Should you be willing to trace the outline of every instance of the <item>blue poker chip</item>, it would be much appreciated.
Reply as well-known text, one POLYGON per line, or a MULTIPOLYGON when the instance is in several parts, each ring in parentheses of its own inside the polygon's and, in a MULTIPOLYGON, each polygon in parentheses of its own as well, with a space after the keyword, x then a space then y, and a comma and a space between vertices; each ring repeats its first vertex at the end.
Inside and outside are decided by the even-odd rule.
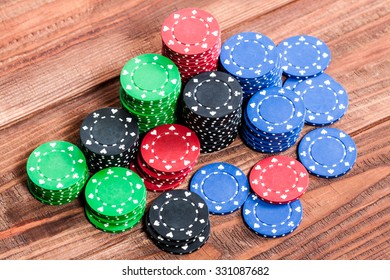
POLYGON ((231 164, 223 162, 219 162, 205 165, 197 171, 193 176, 190 183, 190 190, 202 197, 205 201, 211 214, 215 214, 222 215, 231 213, 241 208, 249 194, 250 186, 246 175, 237 167, 231 164))
POLYGON ((319 177, 330 178, 335 178, 343 175, 351 170, 356 161, 357 155, 356 145, 352 138, 345 132, 336 128, 318 128, 306 134, 299 143, 298 150, 299 159, 310 173, 319 177))
POLYGON ((290 90, 294 91, 297 85, 303 81, 304 79, 295 78, 293 77, 289 77, 288 80, 287 78, 283 84, 283 87, 290 90))
POLYGON ((299 225, 302 220, 303 214, 302 204, 299 199, 287 204, 272 204, 259 199, 255 194, 251 194, 247 199, 243 206, 242 213, 244 221, 249 228, 257 234, 264 237, 273 238, 285 236, 294 231, 299 225))
POLYGON ((265 153, 274 154, 282 152, 288 149, 294 145, 296 143, 290 144, 284 144, 280 146, 270 146, 266 144, 262 144, 257 142, 252 141, 249 139, 245 138, 245 136, 243 136, 242 139, 246 146, 247 146, 253 150, 258 152, 265 153))
POLYGON ((282 77, 281 60, 281 55, 270 38, 260 33, 252 32, 242 32, 231 37, 222 45, 221 49, 220 60, 221 68, 226 72, 235 77, 239 82, 244 93, 244 104, 256 92, 264 88, 276 86, 281 86, 282 77))
POLYGON ((348 106, 348 95, 345 89, 330 76, 324 73, 319 76, 296 82, 294 81, 289 83, 286 87, 292 87, 295 93, 302 97, 306 110, 305 123, 316 126, 326 126, 334 123, 343 117, 347 110, 348 106))
POLYGON ((331 58, 330 50, 326 43, 316 37, 305 35, 296 36, 290 37, 282 41, 277 47, 282 56, 281 63, 283 71, 287 76, 308 78, 323 73, 329 65, 331 58))
POLYGON ((266 132, 264 132, 260 130, 252 124, 251 123, 248 118, 246 113, 244 113, 243 116, 244 127, 249 130, 252 134, 261 137, 270 141, 281 139, 281 141, 284 141, 288 139, 286 138, 291 138, 296 136, 298 135, 299 137, 300 131, 303 129, 304 123, 303 121, 301 125, 287 133, 281 134, 274 134, 266 132))
POLYGON ((288 89, 276 87, 270 87, 262 90, 254 94, 250 99, 246 108, 247 119, 252 125, 265 134, 276 135, 282 135, 290 133, 301 126, 304 121, 306 112, 302 98, 288 89))
POLYGON ((221 48, 220 59, 223 68, 231 74, 240 78, 249 79, 257 78, 265 75, 275 68, 275 64, 279 61, 279 53, 273 41, 268 37, 262 34, 254 32, 242 32, 231 37, 225 41, 221 48))
POLYGON ((252 130, 247 126, 242 126, 241 131, 243 135, 248 137, 253 141, 259 142, 263 142, 263 144, 276 145, 281 145, 294 142, 299 137, 298 134, 293 135, 289 137, 277 137, 271 138, 258 133, 252 130))
POLYGON ((272 150, 275 150, 286 149, 294 145, 298 139, 298 137, 297 136, 293 138, 283 141, 276 142, 276 140, 273 142, 261 138, 257 138, 243 129, 242 132, 241 136, 242 138, 246 143, 256 147, 266 147, 272 150))

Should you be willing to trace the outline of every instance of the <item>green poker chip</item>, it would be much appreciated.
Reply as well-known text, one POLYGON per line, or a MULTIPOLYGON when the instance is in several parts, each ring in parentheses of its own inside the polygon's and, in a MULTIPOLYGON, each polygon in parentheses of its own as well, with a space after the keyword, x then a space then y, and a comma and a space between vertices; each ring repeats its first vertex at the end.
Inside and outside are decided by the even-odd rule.
POLYGON ((89 210, 88 208, 85 208, 85 212, 88 219, 93 226, 98 229, 105 232, 110 233, 119 233, 123 232, 132 228, 138 224, 142 218, 144 214, 144 212, 139 213, 139 214, 132 219, 129 220, 123 223, 118 223, 120 224, 102 222, 97 219, 96 218, 89 210))
POLYGON ((100 220, 108 222, 114 222, 127 220, 132 218, 132 217, 137 215, 145 208, 146 204, 146 198, 145 200, 141 202, 139 206, 131 212, 124 215, 118 216, 114 216, 116 217, 103 215, 102 214, 95 211, 90 207, 87 204, 86 206, 91 214, 94 215, 97 220, 100 220))
POLYGON ((93 211, 101 214, 107 217, 118 217, 129 214, 136 209, 146 199, 146 189, 141 177, 129 169, 121 167, 113 167, 101 170, 93 175, 88 182, 85 189, 85 195, 87 204, 93 211))
POLYGON ((114 226, 118 226, 127 224, 137 218, 139 215, 144 213, 145 211, 146 204, 144 204, 144 205, 131 215, 127 218, 125 219, 115 220, 117 219, 110 220, 112 219, 106 219, 99 216, 96 216, 91 210, 88 206, 86 210, 89 214, 93 216, 95 220, 99 222, 104 224, 108 224, 114 226))
POLYGON ((66 198, 56 199, 44 197, 35 193, 34 190, 31 189, 31 185, 28 184, 28 188, 32 196, 40 202, 49 205, 61 205, 69 203, 73 201, 76 197, 72 198, 66 198))
POLYGON ((144 54, 136 57, 127 62, 121 71, 120 80, 121 85, 125 92, 135 99, 142 101, 155 101, 163 99, 168 96, 173 92, 177 91, 178 85, 181 85, 180 74, 178 68, 169 58, 158 54, 144 54))
POLYGON ((171 115, 164 113, 161 114, 156 117, 154 116, 145 116, 142 114, 137 113, 132 109, 130 109, 121 99, 121 106, 130 113, 135 115, 137 118, 137 120, 140 132, 143 133, 157 126, 165 124, 171 124, 176 122, 176 113, 175 115, 176 103, 175 106, 174 104, 175 108, 168 112, 172 112, 171 115))
POLYGON ((28 176, 27 181, 28 188, 33 197, 43 203, 50 205, 60 205, 68 203, 76 199, 79 195, 89 177, 88 169, 84 155, 78 147, 71 143, 64 141, 50 141, 38 146, 30 155, 27 161, 26 167, 28 176))
POLYGON ((132 59, 126 63, 121 72, 120 77, 120 101, 122 108, 137 117, 139 128, 141 133, 145 132, 154 127, 176 121, 175 115, 177 107, 177 102, 180 95, 182 83, 179 70, 175 64, 168 58, 159 54, 143 54, 132 59))
POLYGON ((78 147, 71 143, 63 141, 51 141, 41 145, 34 150, 29 157, 27 163, 27 173, 30 180, 36 185, 43 189, 57 191, 64 190, 77 184, 80 184, 80 177, 82 177, 88 169, 85 157, 81 150, 78 147))

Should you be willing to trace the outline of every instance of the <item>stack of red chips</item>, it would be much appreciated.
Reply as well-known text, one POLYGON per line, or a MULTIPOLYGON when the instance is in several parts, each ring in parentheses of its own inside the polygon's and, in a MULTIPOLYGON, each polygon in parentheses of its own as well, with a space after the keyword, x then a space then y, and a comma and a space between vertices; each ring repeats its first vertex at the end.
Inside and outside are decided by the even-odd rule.
POLYGON ((146 188, 151 191, 165 191, 173 189, 179 186, 186 178, 196 163, 200 154, 200 143, 195 133, 187 127, 177 124, 162 125, 150 130, 143 138, 137 160, 131 163, 130 169, 136 172, 144 181, 146 188))
POLYGON ((213 71, 217 70, 219 57, 221 46, 221 34, 219 25, 217 21, 212 15, 205 11, 194 8, 186 8, 173 13, 167 17, 163 24, 161 29, 162 45, 162 55, 168 57, 176 64, 180 71, 182 80, 184 83, 197 74, 208 71, 213 71))

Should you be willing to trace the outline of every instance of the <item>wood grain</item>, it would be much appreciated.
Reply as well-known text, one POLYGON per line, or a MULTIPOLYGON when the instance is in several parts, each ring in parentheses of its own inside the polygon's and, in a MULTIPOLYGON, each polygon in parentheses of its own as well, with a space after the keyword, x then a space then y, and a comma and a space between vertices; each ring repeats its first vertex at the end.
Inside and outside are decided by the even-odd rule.
MULTIPOLYGON (((0 201, 0 259, 390 259, 390 253, 390 36, 390 4, 380 0, 344 1, 323 0, 275 1, 174 1, 82 0, 78 1, 56 0, 7 0, 0 3, 0 201), (27 157, 36 146, 49 140, 60 139, 77 143, 80 122, 92 111, 102 107, 119 105, 119 72, 126 61, 139 54, 161 51, 161 40, 159 32, 162 21, 174 10, 194 6, 207 10, 216 17, 221 27, 223 40, 238 32, 253 31, 264 33, 278 43, 285 38, 299 34, 318 36, 328 44, 332 52, 332 62, 327 72, 343 85, 349 93, 350 104, 346 116, 334 125, 350 134, 357 144, 358 156, 356 165, 346 176, 330 180, 311 177, 309 190, 303 197, 304 219, 297 231, 287 237, 271 240, 258 237, 246 228, 239 212, 226 216, 211 216, 212 234, 209 242, 199 251, 187 256, 175 256, 159 251, 147 237, 141 223, 126 233, 112 235, 98 231, 86 220, 83 210, 84 201, 80 199, 63 206, 46 206, 33 199, 27 190, 25 166, 27 157)), ((267 156, 248 149, 239 138, 223 151, 201 156, 198 167, 217 160, 235 164, 247 173, 257 161, 267 156)), ((296 157, 296 146, 282 154, 296 157)), ((153 193, 148 193, 148 203, 158 196, 153 193)), ((306 125, 303 134, 313 129, 306 125)), ((181 188, 188 188, 188 178, 181 188)))

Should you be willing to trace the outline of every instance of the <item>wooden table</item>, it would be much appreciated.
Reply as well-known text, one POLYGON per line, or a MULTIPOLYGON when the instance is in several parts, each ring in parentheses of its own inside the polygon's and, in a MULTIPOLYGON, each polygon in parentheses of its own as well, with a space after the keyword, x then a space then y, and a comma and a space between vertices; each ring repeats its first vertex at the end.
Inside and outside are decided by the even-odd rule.
MULTIPOLYGON (((343 1, 280 0, 276 1, 189 1, 65 0, 5 0, 0 3, 0 130, 0 259, 390 259, 390 81, 389 76, 390 70, 390 2, 381 0, 343 1), (161 51, 160 27, 164 19, 175 10, 194 5, 208 11, 216 17, 222 29, 222 41, 241 31, 257 31, 265 34, 278 43, 285 38, 299 34, 308 34, 319 37, 329 45, 332 53, 332 61, 327 72, 343 85, 349 93, 350 104, 347 114, 333 126, 343 130, 351 135, 357 144, 358 156, 356 165, 347 175, 338 179, 320 179, 310 176, 310 187, 302 199, 304 210, 303 222, 297 230, 287 237, 276 239, 261 238, 245 227, 240 211, 226 216, 211 216, 212 232, 210 240, 201 250, 187 256, 175 256, 160 251, 148 238, 141 224, 126 233, 111 235, 97 230, 86 220, 81 199, 59 207, 43 205, 32 197, 26 187, 26 160, 33 149, 45 141, 60 139, 77 143, 80 123, 91 111, 108 106, 119 106, 119 73, 125 62, 137 55, 161 51)), ((198 167, 218 160, 235 164, 246 172, 258 161, 269 155, 253 152, 238 139, 223 151, 201 156, 198 167)), ((296 157, 296 146, 281 154, 296 157)), ((159 195, 148 192, 148 203, 159 195)), ((305 126, 302 135, 314 128, 305 126)), ((188 188, 188 179, 181 187, 188 188)))

